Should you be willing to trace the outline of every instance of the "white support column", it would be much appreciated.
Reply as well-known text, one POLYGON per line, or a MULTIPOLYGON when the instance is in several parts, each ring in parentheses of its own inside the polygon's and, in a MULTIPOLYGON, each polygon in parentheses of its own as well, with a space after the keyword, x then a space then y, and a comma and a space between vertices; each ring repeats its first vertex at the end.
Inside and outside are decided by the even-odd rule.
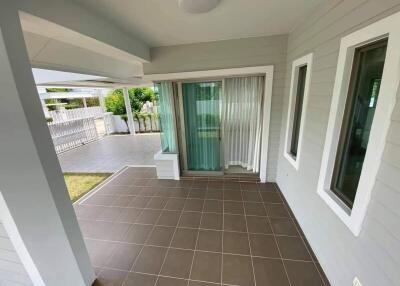
POLYGON ((50 136, 32 74, 31 68, 25 45, 18 12, 11 1, 0 1, 0 8, 0 120, 0 201, 0 218, 34 285, 81 286, 88 286, 92 284, 95 277, 78 223, 68 195, 62 173, 50 136))
POLYGON ((102 108, 103 113, 107 112, 105 102, 105 98, 104 91, 99 89, 98 91, 97 89, 97 92, 99 100, 100 107, 102 108))
POLYGON ((128 125, 130 134, 135 134, 135 132, 133 116, 132 110, 129 97, 128 88, 124 87, 123 89, 123 93, 126 110, 128 119, 128 125))
POLYGON ((45 116, 46 118, 49 117, 50 117, 49 111, 47 107, 44 99, 41 99, 42 108, 45 116))
POLYGON ((85 97, 81 98, 83 99, 83 102, 84 108, 87 108, 87 104, 86 99, 85 97))

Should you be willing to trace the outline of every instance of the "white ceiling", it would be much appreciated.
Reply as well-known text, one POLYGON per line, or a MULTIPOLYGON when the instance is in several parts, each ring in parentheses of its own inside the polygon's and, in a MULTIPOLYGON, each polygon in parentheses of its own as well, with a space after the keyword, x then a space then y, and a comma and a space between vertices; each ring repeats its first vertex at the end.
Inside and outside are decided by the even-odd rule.
POLYGON ((83 48, 72 43, 60 41, 30 32, 24 31, 24 38, 30 60, 33 67, 69 72, 96 75, 104 77, 116 77, 125 78, 135 76, 141 76, 143 73, 143 66, 139 63, 134 63, 122 60, 118 58, 104 55, 99 53, 91 46, 83 48))
POLYGON ((140 38, 150 46, 153 47, 191 43, 272 35, 289 33, 321 4, 330 0, 222 0, 215 10, 202 14, 192 14, 182 11, 178 6, 178 0, 74 0, 100 16, 106 18, 131 35, 140 38))
POLYGON ((54 82, 64 81, 87 80, 97 80, 102 79, 102 77, 90 75, 74 73, 58 71, 42 69, 34 68, 32 68, 32 71, 35 82, 38 85, 42 84, 46 84, 54 82))

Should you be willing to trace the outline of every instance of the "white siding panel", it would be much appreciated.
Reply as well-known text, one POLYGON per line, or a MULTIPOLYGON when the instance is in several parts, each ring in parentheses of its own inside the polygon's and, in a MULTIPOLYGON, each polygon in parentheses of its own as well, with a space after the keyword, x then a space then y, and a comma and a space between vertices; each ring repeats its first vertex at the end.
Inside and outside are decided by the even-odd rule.
POLYGON ((387 162, 383 161, 381 164, 377 177, 377 180, 381 182, 399 192, 400 192, 400 169, 394 166, 387 163, 387 162))
MULTIPOLYGON (((352 281, 355 276, 359 277, 363 286, 386 285, 384 286, 400 286, 400 134, 400 106, 399 97, 392 116, 392 120, 385 150, 380 167, 373 191, 371 200, 361 233, 357 238, 351 232, 317 194, 317 185, 335 77, 340 41, 341 37, 384 17, 400 11, 400 0, 357 0, 347 1, 332 1, 332 3, 321 7, 301 25, 289 35, 288 45, 287 66, 295 59, 307 53, 314 52, 314 59, 303 145, 303 160, 297 173, 279 151, 277 182, 295 214, 332 285, 352 285, 352 281)), ((290 73, 287 71, 283 105, 283 118, 280 143, 282 148, 286 125, 285 123, 289 93, 287 89, 290 83, 290 73)))
POLYGON ((33 285, 30 278, 15 249, 5 230, 4 225, 0 222, 0 285, 11 285, 9 286, 33 285))
POLYGON ((398 100, 393 111, 392 118, 392 120, 397 121, 399 121, 400 123, 400 101, 398 100))
MULTIPOLYGON (((390 142, 387 142, 383 157, 384 161, 398 168, 400 168, 400 145, 396 145, 390 142)), ((397 132, 400 133, 399 131, 400 129, 397 129, 397 132)))

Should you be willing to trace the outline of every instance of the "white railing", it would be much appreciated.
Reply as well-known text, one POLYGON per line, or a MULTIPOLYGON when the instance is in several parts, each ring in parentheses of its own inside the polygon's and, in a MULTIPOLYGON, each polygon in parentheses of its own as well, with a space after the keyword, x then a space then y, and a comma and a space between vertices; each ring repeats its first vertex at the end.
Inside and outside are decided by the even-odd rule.
POLYGON ((65 122, 59 122, 49 123, 48 125, 55 149, 57 154, 74 148, 83 145, 87 143, 98 139, 98 135, 97 130, 95 124, 94 117, 86 117, 88 118, 83 118, 64 121, 65 122))
POLYGON ((53 122, 64 122, 64 121, 77 119, 91 117, 98 118, 103 116, 103 111, 101 107, 99 106, 95 106, 93 107, 81 108, 58 110, 53 111, 49 111, 49 115, 53 120, 53 122))

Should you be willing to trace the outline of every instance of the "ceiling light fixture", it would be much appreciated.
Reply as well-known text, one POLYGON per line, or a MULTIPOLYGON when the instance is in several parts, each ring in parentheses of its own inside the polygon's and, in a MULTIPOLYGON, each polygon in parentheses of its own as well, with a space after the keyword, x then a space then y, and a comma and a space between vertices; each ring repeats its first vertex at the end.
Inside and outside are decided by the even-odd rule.
POLYGON ((187 12, 196 14, 201 13, 209 12, 213 9, 219 4, 220 0, 179 0, 179 7, 186 11, 187 12))

